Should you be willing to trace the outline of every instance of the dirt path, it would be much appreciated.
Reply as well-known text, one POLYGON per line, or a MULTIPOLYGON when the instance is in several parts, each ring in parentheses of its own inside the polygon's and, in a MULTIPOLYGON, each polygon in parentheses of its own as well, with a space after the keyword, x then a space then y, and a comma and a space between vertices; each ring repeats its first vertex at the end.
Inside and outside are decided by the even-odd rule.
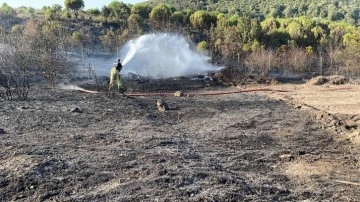
POLYGON ((276 85, 268 86, 268 88, 272 89, 288 91, 289 92, 281 92, 275 91, 269 94, 271 96, 275 98, 290 99, 294 100, 300 103, 306 104, 314 107, 322 111, 325 111, 331 114, 339 114, 360 115, 360 85, 318 85, 320 86, 305 84, 300 84, 296 85, 288 84, 282 84, 280 85, 276 85))
POLYGON ((299 201, 303 200, 316 201, 355 201, 360 197, 359 174, 359 151, 348 138, 342 138, 330 128, 326 128, 308 111, 297 108, 278 96, 292 96, 274 93, 270 96, 257 92, 223 95, 184 97, 162 97, 168 104, 171 110, 161 113, 156 109, 156 100, 159 96, 125 98, 119 95, 111 96, 107 93, 89 94, 76 91, 48 89, 40 88, 30 102, 2 102, 0 106, 0 126, 7 132, 0 135, 0 201, 160 201, 299 201))

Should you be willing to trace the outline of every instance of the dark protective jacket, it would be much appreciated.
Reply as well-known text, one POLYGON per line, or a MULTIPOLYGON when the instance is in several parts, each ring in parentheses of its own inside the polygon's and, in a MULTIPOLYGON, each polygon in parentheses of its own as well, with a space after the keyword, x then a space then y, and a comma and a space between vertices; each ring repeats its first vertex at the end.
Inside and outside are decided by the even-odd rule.
POLYGON ((119 62, 115 63, 114 65, 119 72, 121 71, 123 66, 121 66, 123 65, 119 62))

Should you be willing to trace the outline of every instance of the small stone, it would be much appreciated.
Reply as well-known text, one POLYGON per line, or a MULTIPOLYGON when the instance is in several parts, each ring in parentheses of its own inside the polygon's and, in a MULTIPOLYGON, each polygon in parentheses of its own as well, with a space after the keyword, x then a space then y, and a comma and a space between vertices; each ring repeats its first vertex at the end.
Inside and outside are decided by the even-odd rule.
POLYGON ((284 155, 280 155, 279 157, 281 160, 285 160, 290 161, 294 159, 294 156, 290 154, 282 154, 284 155))
POLYGON ((182 97, 184 95, 182 91, 176 91, 174 94, 175 97, 182 97))
POLYGON ((306 153, 306 151, 304 150, 298 150, 297 153, 297 155, 302 156, 300 155, 305 155, 306 153))
POLYGON ((1 128, 0 129, 0 134, 5 134, 5 130, 1 128))
POLYGON ((356 122, 360 121, 360 116, 354 116, 352 120, 356 122))
POLYGON ((83 111, 78 107, 73 108, 70 112, 75 113, 82 113, 83 111))
POLYGON ((21 106, 17 108, 20 110, 25 110, 30 108, 27 106, 21 106))
POLYGON ((351 120, 345 120, 345 125, 351 128, 356 128, 358 125, 355 121, 351 120))

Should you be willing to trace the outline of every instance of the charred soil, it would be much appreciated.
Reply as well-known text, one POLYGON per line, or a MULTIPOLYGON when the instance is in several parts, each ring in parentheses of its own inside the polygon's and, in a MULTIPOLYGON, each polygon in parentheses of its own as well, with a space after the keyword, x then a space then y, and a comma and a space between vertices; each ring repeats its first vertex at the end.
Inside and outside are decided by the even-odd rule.
MULTIPOLYGON (((96 94, 38 86, 34 88, 28 102, 2 101, 0 107, 0 126, 4 131, 0 135, 0 201, 203 201, 299 201, 303 200, 316 201, 357 201, 360 197, 359 174, 359 150, 352 142, 331 130, 323 127, 309 112, 297 109, 285 102, 257 92, 240 93, 223 95, 181 97, 156 95, 131 97, 102 91, 96 94), (168 104, 169 110, 162 112, 157 110, 156 99, 162 99, 168 104)), ((157 85, 148 83, 132 84, 128 91, 151 90, 174 92, 183 89, 194 92, 213 90, 229 91, 233 89, 206 83, 200 80, 186 80, 178 79, 170 85, 164 81, 158 81, 157 85)))

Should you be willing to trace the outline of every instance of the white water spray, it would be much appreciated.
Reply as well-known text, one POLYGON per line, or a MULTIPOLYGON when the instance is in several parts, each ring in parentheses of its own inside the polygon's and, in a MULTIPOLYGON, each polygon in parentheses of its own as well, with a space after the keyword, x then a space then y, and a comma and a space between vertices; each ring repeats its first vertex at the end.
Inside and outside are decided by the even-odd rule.
POLYGON ((221 68, 208 63, 209 59, 210 58, 195 51, 191 50, 189 42, 182 36, 174 34, 162 34, 150 34, 144 35, 136 39, 130 41, 124 45, 120 52, 120 58, 123 58, 122 63, 124 67, 121 73, 125 75, 129 73, 135 73, 141 76, 158 79, 159 78, 168 78, 182 76, 188 76, 208 73, 211 72, 215 72, 221 69, 221 68))
POLYGON ((60 84, 57 86, 61 89, 66 90, 81 90, 83 91, 86 90, 80 87, 75 85, 65 84, 60 84))

